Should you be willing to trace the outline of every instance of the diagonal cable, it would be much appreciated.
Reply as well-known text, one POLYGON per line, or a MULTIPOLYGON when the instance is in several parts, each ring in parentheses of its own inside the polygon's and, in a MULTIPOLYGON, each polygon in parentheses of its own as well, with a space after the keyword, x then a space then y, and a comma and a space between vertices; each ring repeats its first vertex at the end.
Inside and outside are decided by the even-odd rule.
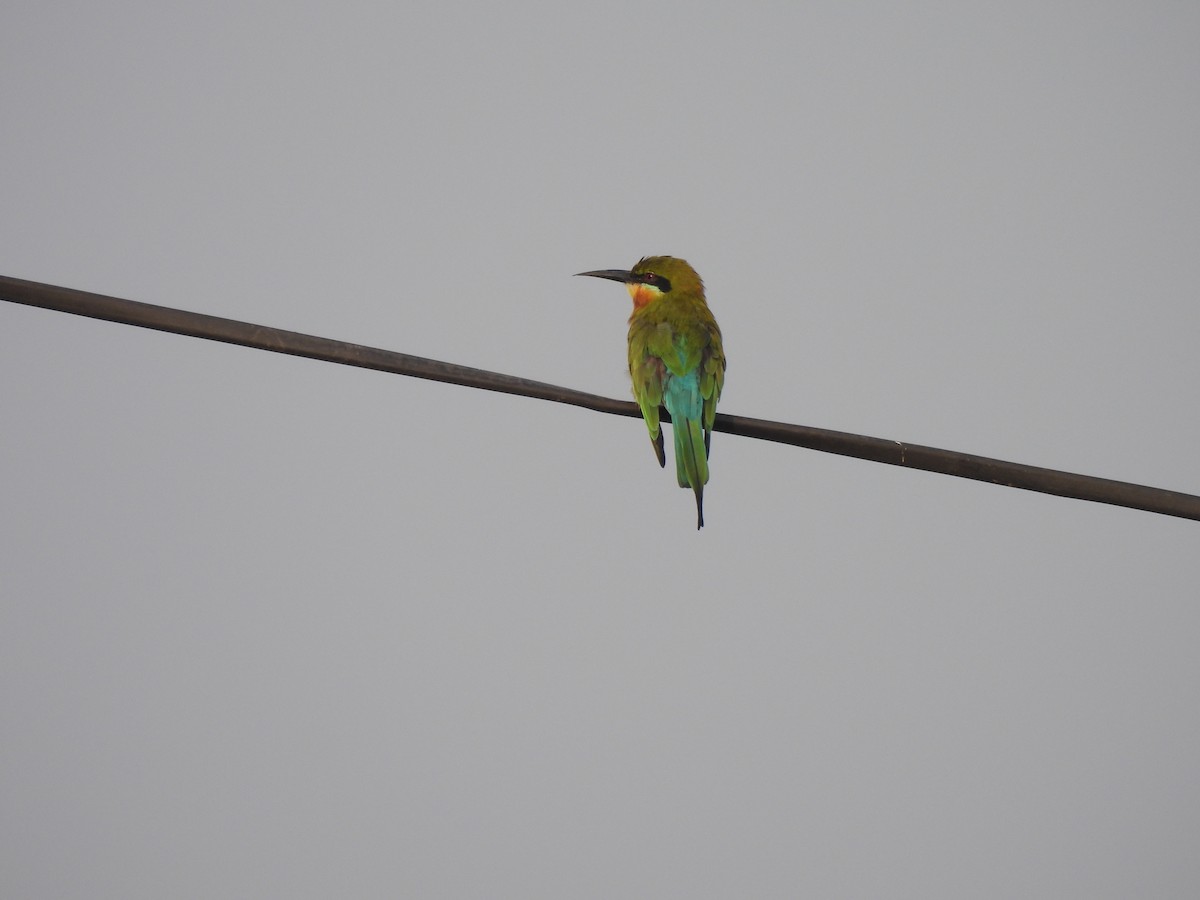
MULTIPOLYGON (((223 318, 8 277, 0 275, 0 299, 130 325, 409 376, 563 403, 616 415, 640 417, 636 404, 549 384, 415 356, 223 318)), ((867 436, 718 413, 714 430, 741 436, 774 441, 826 452, 1044 493, 1200 520, 1200 496, 867 436)))

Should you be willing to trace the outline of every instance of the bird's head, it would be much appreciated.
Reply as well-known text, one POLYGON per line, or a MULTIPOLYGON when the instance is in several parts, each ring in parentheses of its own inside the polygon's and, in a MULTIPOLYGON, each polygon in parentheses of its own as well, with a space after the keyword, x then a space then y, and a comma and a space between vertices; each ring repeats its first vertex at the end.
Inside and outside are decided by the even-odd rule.
POLYGON ((598 277, 625 283, 636 308, 640 308, 664 296, 686 294, 704 300, 703 284, 698 274, 685 260, 668 256, 643 257, 631 270, 600 270, 578 273, 583 276, 598 277))

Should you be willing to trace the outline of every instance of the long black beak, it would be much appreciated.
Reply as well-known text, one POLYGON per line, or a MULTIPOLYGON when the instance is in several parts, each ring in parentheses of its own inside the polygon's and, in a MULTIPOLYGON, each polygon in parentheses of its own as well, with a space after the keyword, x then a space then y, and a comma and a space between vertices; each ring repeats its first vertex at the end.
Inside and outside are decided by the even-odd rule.
POLYGON ((634 276, 632 272, 627 270, 613 270, 600 270, 577 273, 577 276, 588 276, 601 278, 626 283, 630 282, 634 280, 634 276))

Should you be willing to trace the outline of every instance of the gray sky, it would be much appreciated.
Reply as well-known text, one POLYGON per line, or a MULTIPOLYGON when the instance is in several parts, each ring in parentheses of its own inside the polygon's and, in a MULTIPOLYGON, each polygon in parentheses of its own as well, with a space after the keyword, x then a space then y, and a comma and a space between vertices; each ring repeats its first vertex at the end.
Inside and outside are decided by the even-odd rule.
MULTIPOLYGON (((0 734, 0 893, 9 898, 1195 897, 1200 891, 1200 525, 900 469, 715 434, 704 532, 695 532, 693 498, 656 465, 642 424, 555 405, 322 364, 0 303, 0 734)), ((622 4, 191 5, 18 3, 0 12, 0 273, 344 339, 624 397, 626 294, 617 285, 570 276, 664 252, 688 258, 705 277, 730 361, 722 411, 898 439, 1199 493, 1200 8, 1193 4, 622 4)))

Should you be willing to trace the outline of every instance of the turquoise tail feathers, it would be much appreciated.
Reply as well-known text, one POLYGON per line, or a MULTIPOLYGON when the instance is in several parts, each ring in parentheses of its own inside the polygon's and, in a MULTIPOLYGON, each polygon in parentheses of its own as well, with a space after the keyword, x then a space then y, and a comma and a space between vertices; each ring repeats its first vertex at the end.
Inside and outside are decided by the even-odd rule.
POLYGON ((671 416, 675 447, 675 454, 678 485, 683 488, 691 488, 695 494, 697 510, 697 529, 703 528, 703 489, 709 478, 706 436, 701 422, 702 406, 698 388, 698 379, 695 372, 690 375, 671 379, 664 394, 664 404, 671 416))
POLYGON ((674 420, 672 427, 675 440, 675 453, 678 485, 683 488, 691 488, 695 494, 697 510, 697 529, 703 528, 703 489, 708 480, 708 470, 702 425, 696 420, 684 419, 674 420))

